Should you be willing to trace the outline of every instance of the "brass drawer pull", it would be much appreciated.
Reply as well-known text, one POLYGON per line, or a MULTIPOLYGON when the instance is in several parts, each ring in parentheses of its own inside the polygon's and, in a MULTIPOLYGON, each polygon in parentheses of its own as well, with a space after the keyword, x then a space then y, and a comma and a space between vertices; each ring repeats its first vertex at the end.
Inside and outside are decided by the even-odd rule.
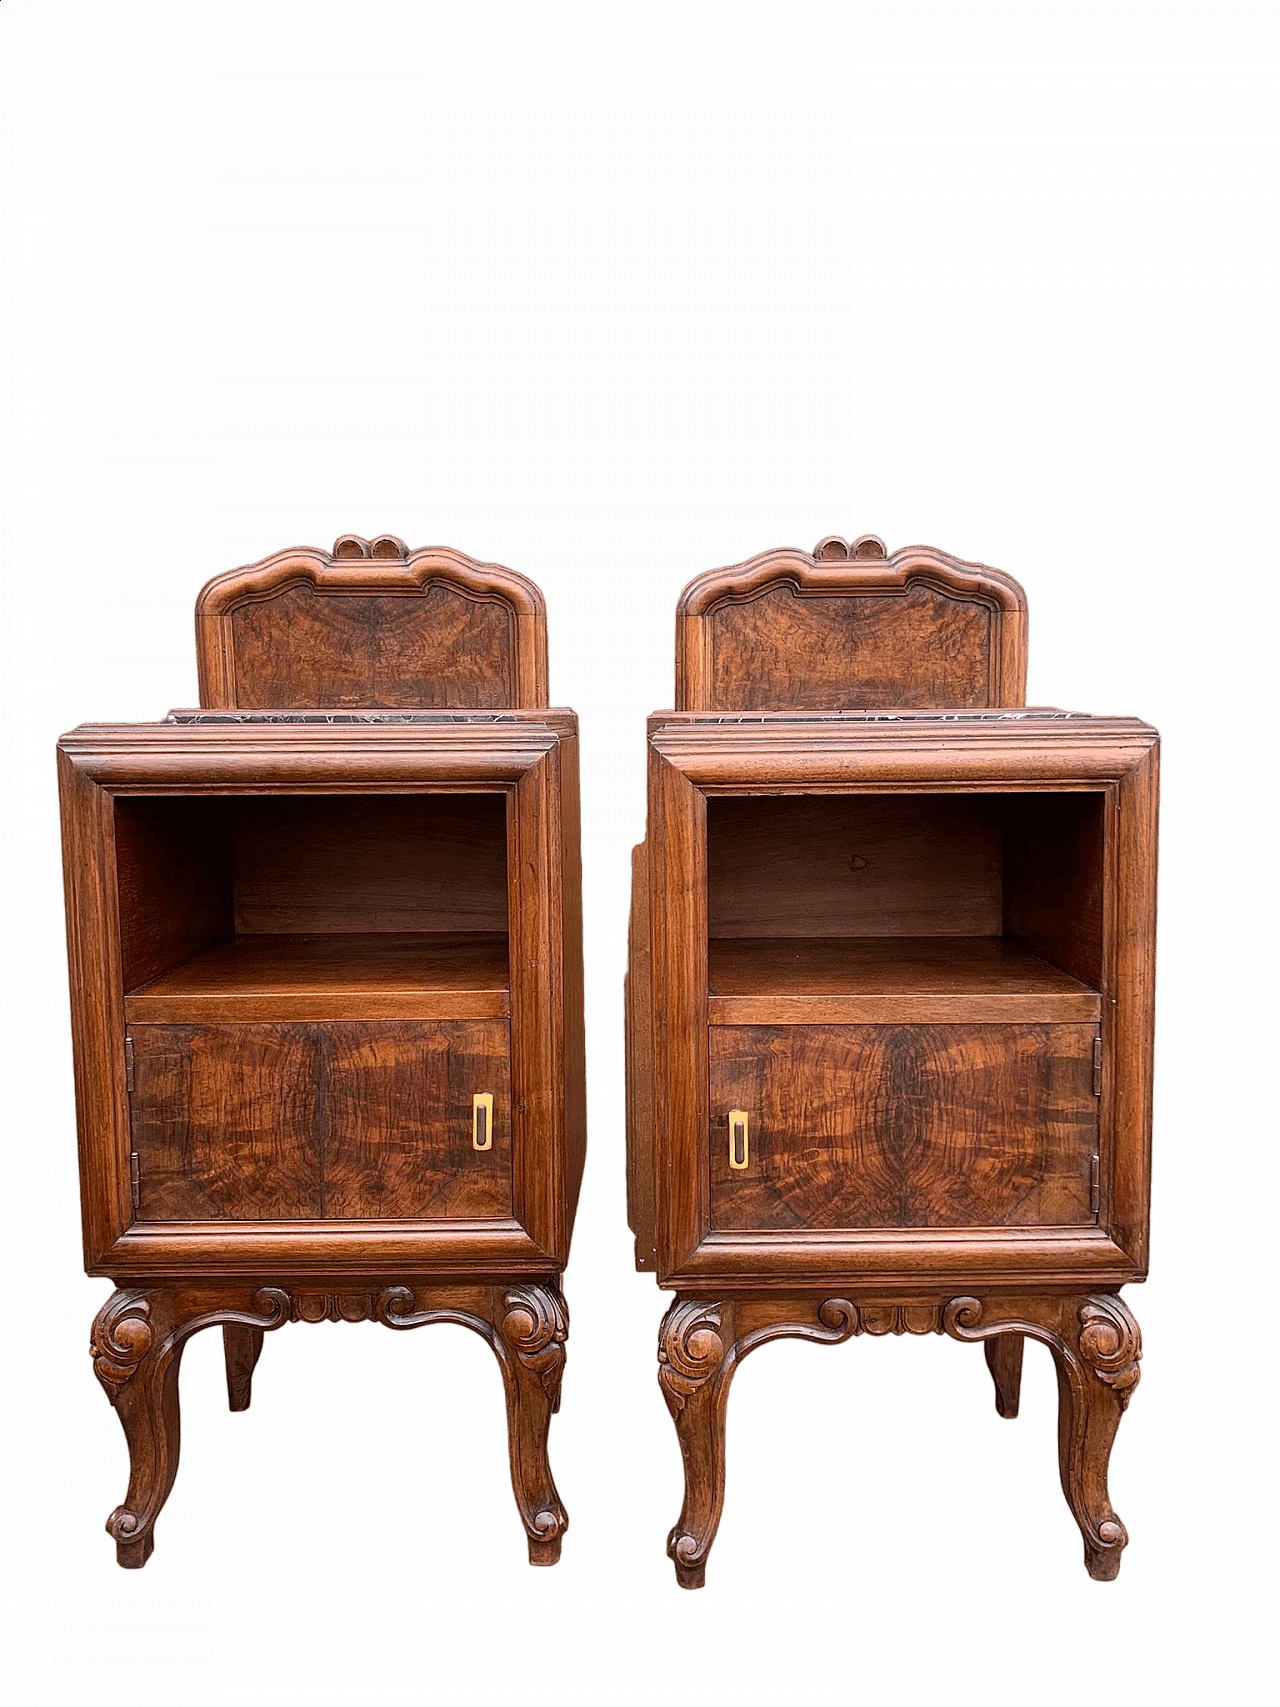
POLYGON ((735 1170, 746 1170, 749 1165, 749 1117, 747 1112, 740 1110, 732 1110, 728 1115, 729 1149, 729 1167, 735 1170))
POLYGON ((478 1093, 473 1096, 472 1106, 473 1118, 473 1130, 472 1141, 474 1150, 484 1152, 492 1149, 493 1127, 493 1095, 489 1093, 478 1093))

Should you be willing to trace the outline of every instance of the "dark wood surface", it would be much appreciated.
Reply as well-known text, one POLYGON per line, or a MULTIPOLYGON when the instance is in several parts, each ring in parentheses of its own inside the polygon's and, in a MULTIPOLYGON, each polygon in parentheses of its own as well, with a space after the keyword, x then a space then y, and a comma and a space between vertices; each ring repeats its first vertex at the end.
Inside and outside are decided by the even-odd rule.
POLYGON ((132 1022, 188 1023, 234 1021, 373 1019, 479 1019, 508 1017, 510 1006, 509 941, 504 933, 386 932, 367 933, 253 934, 234 937, 200 953, 126 994, 125 1017, 132 1022))
POLYGON ((321 1218, 427 1221, 442 1217, 478 1220, 511 1216, 509 1041, 505 1022, 395 1023, 132 1025, 130 1032, 135 1070, 131 1109, 141 1220, 282 1221, 321 1218), (472 1149, 472 1095, 487 1091, 494 1095, 493 1146, 482 1153, 472 1149))
POLYGON ((1091 1167, 1097 1150, 1098 1110, 1091 1083, 1095 1025, 914 1025, 718 1026, 710 1033, 710 1217, 712 1230, 1095 1226, 1091 1167), (729 1167, 727 1115, 736 1108, 750 1115, 750 1161, 743 1171, 729 1167))

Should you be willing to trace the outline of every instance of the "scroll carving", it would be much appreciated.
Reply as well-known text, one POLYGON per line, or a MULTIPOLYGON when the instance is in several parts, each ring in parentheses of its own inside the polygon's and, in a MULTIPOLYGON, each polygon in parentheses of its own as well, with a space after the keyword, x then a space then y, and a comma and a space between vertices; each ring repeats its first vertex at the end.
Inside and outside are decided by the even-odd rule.
POLYGON ((135 1569, 145 1565, 154 1545, 154 1525, 174 1482, 179 1454, 178 1371, 186 1341, 199 1330, 217 1324, 237 1324, 266 1332, 289 1319, 290 1296, 280 1288, 262 1287, 247 1298, 244 1289, 232 1288, 224 1294, 199 1288, 186 1292, 161 1288, 120 1289, 112 1295, 94 1321, 90 1347, 94 1371, 122 1423, 130 1453, 130 1479, 125 1501, 111 1512, 105 1527, 116 1543, 118 1564, 135 1569))
POLYGON ((1115 1578, 1129 1535, 1108 1499, 1107 1475, 1110 1453, 1119 1421, 1139 1380, 1140 1329, 1126 1305, 1117 1295, 1101 1294, 1082 1298, 1036 1298, 984 1301, 970 1296, 952 1299, 943 1312, 944 1329, 956 1339, 975 1341, 1002 1334, 1024 1334, 1048 1346, 1054 1358, 1059 1382, 1059 1465, 1063 1490, 1083 1536, 1087 1570, 1097 1581, 1115 1578))
POLYGON ((835 1296, 819 1300, 783 1296, 765 1300, 719 1301, 676 1299, 666 1314, 659 1335, 659 1382, 679 1437, 685 1465, 685 1495, 679 1520, 667 1538, 679 1585, 691 1589, 703 1586, 707 1556, 713 1543, 723 1504, 725 1469, 725 1420, 729 1390, 736 1367, 748 1353, 776 1338, 798 1338, 821 1344, 837 1344, 861 1331, 859 1311, 851 1301, 835 1296))
POLYGON ((520 1286, 507 1291, 503 1298, 504 1312, 498 1327, 502 1338, 518 1359, 537 1376, 555 1406, 557 1402, 565 1359, 565 1346, 568 1330, 567 1311, 560 1293, 546 1286, 520 1286))
POLYGON ((90 1350, 96 1376, 113 1404, 121 1390, 133 1377, 139 1365, 152 1349, 155 1337, 151 1316, 151 1302, 144 1291, 119 1291, 114 1293, 95 1320, 92 1328, 90 1350))
POLYGON ((661 1329, 658 1355, 660 1386, 673 1417, 678 1417, 689 1397, 718 1371, 724 1361, 726 1348, 721 1331, 721 1312, 719 1306, 692 1301, 677 1301, 668 1312, 661 1329))
POLYGON ((290 1320, 312 1323, 345 1321, 353 1323, 373 1319, 375 1313, 376 1295, 368 1293, 297 1293, 292 1296, 290 1320))
POLYGON ((558 1408, 568 1326, 567 1310, 559 1286, 548 1282, 531 1282, 501 1290, 497 1288, 474 1288, 474 1308, 452 1303, 419 1308, 416 1290, 404 1284, 384 1288, 373 1302, 373 1316, 388 1327, 405 1331, 435 1323, 452 1323, 470 1328, 488 1341, 502 1370, 507 1402, 509 1443, 513 1489, 528 1538, 531 1564, 554 1564, 569 1520, 555 1487, 546 1454, 549 1417, 558 1408))

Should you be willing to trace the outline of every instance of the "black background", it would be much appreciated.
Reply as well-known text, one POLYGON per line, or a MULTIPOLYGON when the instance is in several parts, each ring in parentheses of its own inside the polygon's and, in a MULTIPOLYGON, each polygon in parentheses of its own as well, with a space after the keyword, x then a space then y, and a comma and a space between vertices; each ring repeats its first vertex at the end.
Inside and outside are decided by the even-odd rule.
MULTIPOLYGON (((80 719, 149 720, 194 701, 190 601, 207 576, 297 543, 325 546, 339 533, 399 533, 411 545, 451 545, 531 574, 550 600, 552 702, 578 708, 584 725, 585 895, 591 1012, 591 1157, 567 1285, 574 1322, 564 1406, 550 1442, 572 1525, 560 1571, 528 1572, 506 1485, 501 1396, 490 1353, 461 1330, 395 1337, 373 1326, 294 1327, 268 1338, 251 1414, 227 1418, 215 1336, 198 1337, 185 1357, 183 1473, 160 1523, 155 1561, 138 1578, 119 1575, 100 1527, 126 1476, 119 1432, 84 1363, 85 1328, 107 1285, 81 1279, 52 776, 43 790, 51 979, 42 1025, 54 1047, 38 1169, 49 1431, 59 1445, 42 1521, 63 1593, 102 1612, 162 1616, 196 1594, 230 1595, 241 1611, 264 1594, 301 1594, 317 1611, 361 1605, 391 1621, 449 1592, 541 1626, 555 1607, 675 1605, 661 1541, 679 1506, 679 1461, 654 1383, 654 1332, 661 1305, 650 1280, 635 1278, 623 1213, 620 987, 628 851, 643 827, 643 716, 671 702, 671 608, 679 588, 696 572, 779 545, 811 546, 821 534, 880 531, 892 547, 923 542, 1015 572, 1031 596, 1034 702, 1100 712, 1136 712, 1166 729, 1167 660, 1152 614, 1152 543, 1119 475, 1087 503, 1082 463, 1018 482, 1002 467, 963 487, 910 472, 869 481, 846 469, 774 480, 762 460, 731 477, 699 478, 697 457, 603 480, 566 466, 544 481, 501 482, 479 450, 464 481, 456 455, 345 478, 306 409, 295 406, 279 432, 316 441, 316 466, 277 478, 269 439, 244 452, 230 439, 214 464, 141 463, 116 496, 94 487, 78 569, 58 579, 42 716, 48 742, 80 719)), ((1067 1617, 1106 1617, 1171 1582, 1179 1424, 1170 1330, 1190 1190, 1156 1150, 1154 1281, 1131 1295, 1146 1332, 1149 1373, 1113 1454, 1113 1499, 1134 1536, 1119 1586, 1102 1590, 1084 1580, 1077 1537, 1056 1486, 1050 1361, 1029 1349, 1022 1424, 997 1422, 980 1351, 938 1340, 863 1341, 832 1353, 786 1344, 760 1352, 739 1375, 729 1417, 729 1502, 712 1565, 711 1613, 742 1619, 787 1592, 848 1603, 894 1591, 912 1604, 976 1595, 1050 1597, 1067 1617)))

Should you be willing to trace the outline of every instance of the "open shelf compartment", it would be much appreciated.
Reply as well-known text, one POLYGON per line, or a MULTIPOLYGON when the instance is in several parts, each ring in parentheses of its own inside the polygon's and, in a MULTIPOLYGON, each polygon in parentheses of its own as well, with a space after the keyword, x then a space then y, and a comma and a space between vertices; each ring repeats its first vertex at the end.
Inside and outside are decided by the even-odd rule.
POLYGON ((116 801, 116 845, 126 1017, 131 1021, 172 1024, 365 1018, 426 1020, 507 1018, 510 1010, 505 794, 443 793, 123 798, 116 801))
POLYGON ((715 796, 708 803, 709 1018, 713 1024, 1077 1022, 1098 1020, 1103 979, 1102 893, 1104 798, 1099 790, 1050 792, 715 796))

